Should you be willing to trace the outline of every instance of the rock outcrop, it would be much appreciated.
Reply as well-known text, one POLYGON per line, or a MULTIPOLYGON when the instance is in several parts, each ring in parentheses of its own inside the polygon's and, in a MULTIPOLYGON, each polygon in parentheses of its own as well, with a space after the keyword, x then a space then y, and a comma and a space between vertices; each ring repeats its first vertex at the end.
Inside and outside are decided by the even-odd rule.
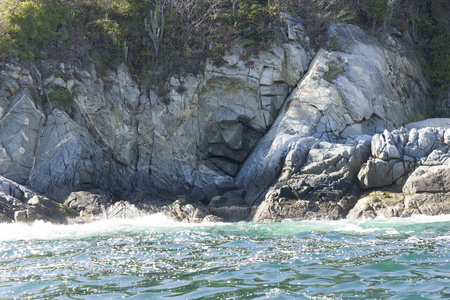
MULTIPOLYGON (((386 189, 404 193, 403 206, 415 205, 423 212, 428 202, 423 195, 432 195, 437 203, 448 196, 448 146, 450 138, 447 121, 437 120, 402 128, 409 117, 423 110, 426 104, 428 85, 413 50, 395 37, 383 36, 389 43, 383 44, 354 25, 332 24, 328 30, 329 50, 322 49, 315 53, 301 23, 287 14, 280 14, 286 25, 286 41, 245 59, 243 47, 235 44, 224 57, 222 67, 207 61, 203 75, 183 74, 152 88, 141 87, 124 66, 98 74, 94 69, 47 60, 26 65, 6 64, 0 67, 0 174, 9 179, 8 184, 37 197, 16 198, 13 187, 2 197, 2 220, 34 220, 38 215, 56 222, 69 222, 61 217, 49 218, 66 213, 75 222, 100 217, 136 216, 146 212, 164 212, 176 219, 191 221, 214 220, 232 221, 249 220, 261 221, 290 219, 336 219, 348 216, 375 216, 358 207, 373 200, 357 201, 364 189, 386 189), (53 97, 57 91, 64 91, 62 99, 53 97)), ((398 209, 396 215, 404 214, 398 209)))
POLYGON ((70 219, 77 216, 77 212, 66 206, 41 195, 36 193, 28 188, 1 176, 0 177, 0 222, 18 222, 31 223, 37 220, 42 220, 51 222, 64 224, 69 222, 70 219))
POLYGON ((96 188, 131 197, 136 197, 163 192, 174 197, 179 194, 188 194, 194 189, 201 189, 210 184, 232 181, 242 163, 273 122, 290 91, 298 82, 307 69, 313 54, 305 45, 301 25, 291 17, 284 16, 290 27, 296 26, 296 30, 291 32, 289 41, 244 60, 240 59, 245 49, 236 44, 223 58, 225 63, 219 67, 207 62, 203 77, 185 74, 150 89, 139 86, 124 65, 100 75, 93 69, 47 61, 24 67, 5 65, 0 75, 1 83, 0 94, 1 114, 0 147, 1 174, 22 184, 26 184, 50 197, 62 199, 74 191, 96 188), (54 91, 67 91, 67 99, 51 99, 54 91))

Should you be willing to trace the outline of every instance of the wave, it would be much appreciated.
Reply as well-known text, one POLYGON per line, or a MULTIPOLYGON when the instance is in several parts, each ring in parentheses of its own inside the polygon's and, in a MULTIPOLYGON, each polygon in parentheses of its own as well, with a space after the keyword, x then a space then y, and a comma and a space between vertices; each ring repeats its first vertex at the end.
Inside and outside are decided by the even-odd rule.
POLYGON ((6 223, 0 224, 0 241, 35 240, 76 239, 100 236, 101 237, 118 235, 155 234, 175 233, 187 230, 204 232, 227 236, 247 236, 257 238, 291 235, 314 232, 338 232, 346 234, 358 234, 363 235, 384 234, 388 235, 405 234, 426 230, 428 224, 433 228, 440 228, 446 231, 450 231, 450 215, 441 215, 435 216, 417 215, 407 218, 394 218, 348 221, 349 220, 327 221, 323 220, 317 221, 296 221, 288 220, 276 223, 254 223, 250 222, 228 223, 202 223, 198 224, 177 222, 168 218, 162 214, 155 214, 147 216, 129 219, 104 219, 91 223, 67 225, 60 225, 37 221, 31 225, 19 223, 6 223))

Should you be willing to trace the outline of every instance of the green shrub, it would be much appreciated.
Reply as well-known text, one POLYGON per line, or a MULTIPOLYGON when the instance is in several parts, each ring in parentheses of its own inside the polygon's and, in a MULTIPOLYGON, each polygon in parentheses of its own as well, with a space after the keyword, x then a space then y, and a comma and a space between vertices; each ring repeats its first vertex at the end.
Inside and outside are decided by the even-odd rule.
POLYGON ((344 72, 344 69, 340 66, 335 63, 329 62, 326 64, 328 67, 328 71, 324 73, 324 74, 323 78, 328 81, 331 82, 336 79, 337 79, 338 76, 344 72))
POLYGON ((73 92, 67 89, 56 89, 48 94, 50 101, 54 107, 64 111, 68 111, 73 103, 74 96, 73 92))
POLYGON ((325 47, 326 50, 331 51, 331 50, 336 51, 344 51, 344 50, 337 37, 335 36, 331 38, 329 42, 325 47))
POLYGON ((63 44, 69 41, 68 25, 72 22, 73 15, 68 6, 58 5, 53 0, 29 1, 20 2, 16 5, 14 11, 10 11, 6 16, 9 20, 8 29, 10 45, 13 45, 19 55, 25 58, 38 58, 40 55, 40 51, 58 48, 63 44))
POLYGON ((389 4, 389 1, 385 0, 364 0, 364 2, 367 6, 367 12, 370 18, 376 20, 384 21, 388 19, 391 15, 392 11, 392 5, 389 4))
POLYGON ((425 120, 428 118, 424 115, 420 113, 413 113, 409 115, 408 114, 406 123, 411 123, 425 120))

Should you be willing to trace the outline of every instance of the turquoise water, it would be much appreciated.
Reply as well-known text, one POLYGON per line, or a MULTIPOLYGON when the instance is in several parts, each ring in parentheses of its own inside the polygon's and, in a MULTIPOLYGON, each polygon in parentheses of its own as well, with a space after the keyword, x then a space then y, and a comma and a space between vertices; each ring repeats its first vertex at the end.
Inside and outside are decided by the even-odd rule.
POLYGON ((172 222, 159 214, 143 218, 123 220, 106 220, 91 224, 63 226, 37 222, 31 226, 20 224, 0 224, 0 299, 168 299, 427 299, 450 299, 450 215, 433 217, 418 216, 406 219, 396 219, 353 221, 315 221, 271 223, 201 224, 185 224, 172 222))

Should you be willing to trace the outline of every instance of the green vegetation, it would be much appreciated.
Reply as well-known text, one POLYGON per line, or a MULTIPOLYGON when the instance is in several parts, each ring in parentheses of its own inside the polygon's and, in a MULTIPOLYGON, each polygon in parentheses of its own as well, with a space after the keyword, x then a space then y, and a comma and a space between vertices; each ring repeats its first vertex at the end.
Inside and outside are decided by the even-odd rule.
POLYGON ((336 79, 339 75, 340 74, 344 72, 344 70, 342 67, 335 63, 328 62, 326 65, 328 66, 328 71, 324 73, 324 74, 323 78, 328 81, 331 82, 336 79))
POLYGON ((161 12, 161 17, 157 16, 160 14, 159 9, 158 5, 155 11, 150 11, 150 24, 147 19, 148 18, 144 18, 145 28, 153 42, 154 45, 155 55, 158 56, 159 48, 159 44, 161 41, 163 36, 165 23, 164 16, 163 12, 162 14, 161 12))
POLYGON ((49 99, 53 106, 59 109, 64 111, 68 111, 72 105, 74 96, 73 92, 67 89, 56 89, 48 94, 49 99))
MULTIPOLYGON (((427 61, 421 65, 425 66, 424 71, 428 73, 431 78, 433 87, 432 94, 433 100, 436 100, 439 95, 450 87, 450 1, 431 1, 423 8, 422 13, 415 15, 415 19, 418 29, 418 35, 420 35, 422 47, 427 61)), ((432 111, 432 114, 439 116, 441 112, 432 111)))
MULTIPOLYGON (((24 1, 13 6, 4 14, 3 18, 6 18, 8 22, 3 21, 3 36, 1 40, 1 56, 11 55, 19 55, 20 57, 33 59, 36 58, 45 58, 41 51, 49 47, 55 49, 67 46, 69 39, 69 32, 66 30, 68 25, 72 22, 73 14, 67 6, 61 6, 53 5, 52 1, 43 2, 39 1, 24 1)), ((14 4, 11 0, 3 6, 14 4)))
POLYGON ((325 47, 325 49, 329 50, 338 51, 344 51, 344 50, 337 37, 332 37, 329 42, 325 47))
POLYGON ((150 86, 156 85, 171 76, 182 72, 195 73, 201 72, 207 57, 219 65, 223 63, 222 56, 234 41, 239 41, 245 48, 244 59, 250 55, 273 44, 285 41, 286 37, 281 27, 285 26, 280 20, 280 12, 286 12, 301 19, 312 42, 313 48, 326 47, 331 50, 342 50, 336 39, 326 44, 325 29, 329 23, 341 21, 360 25, 375 35, 392 25, 401 32, 408 31, 416 43, 419 54, 424 54, 422 63, 432 80, 434 97, 450 86, 450 2, 442 0, 151 0, 2 0, 0 4, 0 60, 18 57, 22 59, 45 59, 50 57, 69 62, 94 63, 100 71, 125 62, 142 82, 150 86))

